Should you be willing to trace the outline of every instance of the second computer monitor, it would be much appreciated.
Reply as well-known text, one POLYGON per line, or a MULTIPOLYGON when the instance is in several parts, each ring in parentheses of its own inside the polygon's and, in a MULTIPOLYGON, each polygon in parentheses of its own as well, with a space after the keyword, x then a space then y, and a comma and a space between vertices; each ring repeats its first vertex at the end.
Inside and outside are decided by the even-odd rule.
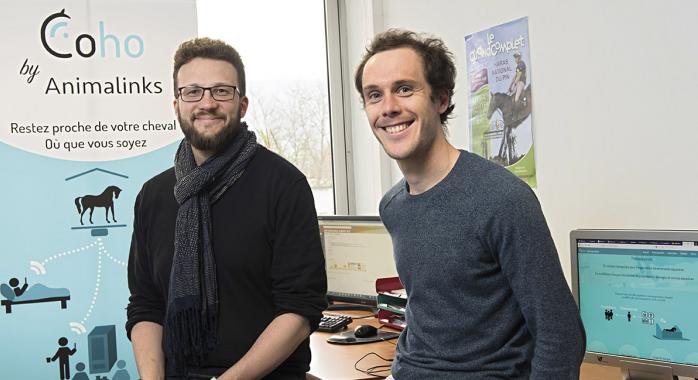
POLYGON ((376 300, 375 282, 377 278, 392 277, 397 276, 393 254, 392 242, 389 234, 377 216, 318 216, 321 237, 326 263, 328 282, 328 298, 332 301, 344 301, 348 302, 375 305, 376 300))
POLYGON ((575 230, 570 233, 572 261, 572 275, 574 294, 579 304, 581 316, 586 330, 587 343, 585 361, 620 367, 625 379, 670 379, 675 375, 698 377, 698 324, 696 315, 698 295, 698 231, 620 230, 575 230))

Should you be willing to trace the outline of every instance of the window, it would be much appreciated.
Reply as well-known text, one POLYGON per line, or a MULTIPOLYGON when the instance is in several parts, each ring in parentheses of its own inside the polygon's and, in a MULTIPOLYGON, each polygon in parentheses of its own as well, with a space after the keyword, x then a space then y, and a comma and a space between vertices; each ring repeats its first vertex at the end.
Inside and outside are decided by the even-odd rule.
POLYGON ((284 157, 298 167, 307 177, 312 189, 318 214, 334 214, 335 207, 327 69, 324 5, 322 0, 283 1, 279 0, 251 1, 223 0, 199 0, 197 4, 199 35, 224 40, 239 52, 245 65, 247 80, 247 93, 250 103, 245 119, 261 144, 284 157))

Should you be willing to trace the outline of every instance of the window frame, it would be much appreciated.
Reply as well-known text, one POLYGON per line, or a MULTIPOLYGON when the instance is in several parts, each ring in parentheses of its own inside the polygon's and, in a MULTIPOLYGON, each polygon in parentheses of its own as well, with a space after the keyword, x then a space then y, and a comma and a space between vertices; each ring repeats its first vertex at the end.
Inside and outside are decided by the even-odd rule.
POLYGON ((335 215, 353 215, 356 210, 353 163, 351 144, 351 125, 350 102, 344 87, 345 79, 351 76, 351 70, 343 53, 346 49, 347 44, 346 37, 346 18, 342 13, 343 9, 341 0, 324 0, 325 14, 325 36, 326 44, 330 124, 335 215))

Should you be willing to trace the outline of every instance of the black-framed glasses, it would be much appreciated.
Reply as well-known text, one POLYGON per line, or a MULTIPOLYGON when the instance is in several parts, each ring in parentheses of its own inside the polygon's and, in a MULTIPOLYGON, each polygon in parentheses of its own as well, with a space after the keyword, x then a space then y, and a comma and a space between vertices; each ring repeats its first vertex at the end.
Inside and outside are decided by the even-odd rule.
POLYGON ((213 98, 218 101, 228 101, 234 99, 236 91, 238 91, 236 86, 226 85, 220 85, 209 87, 193 86, 187 86, 178 88, 179 97, 182 101, 189 102, 197 102, 202 99, 206 90, 208 90, 213 98))

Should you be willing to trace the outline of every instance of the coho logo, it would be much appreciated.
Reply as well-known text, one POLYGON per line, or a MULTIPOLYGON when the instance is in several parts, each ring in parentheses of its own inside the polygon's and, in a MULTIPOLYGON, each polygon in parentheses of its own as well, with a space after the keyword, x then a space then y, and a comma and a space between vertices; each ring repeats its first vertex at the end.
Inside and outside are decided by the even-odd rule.
MULTIPOLYGON (((99 20, 99 34, 97 39, 90 34, 84 33, 77 36, 74 41, 75 52, 79 55, 85 58, 93 57, 98 51, 100 57, 105 58, 108 51, 112 51, 114 57, 120 58, 122 49, 125 54, 132 58, 137 58, 144 54, 144 42, 141 36, 133 34, 126 36, 122 42, 120 38, 113 34, 107 34, 105 31, 105 23, 99 20)), ((42 44, 46 51, 52 55, 59 58, 71 58, 73 54, 71 52, 59 51, 53 46, 60 45, 65 45, 65 41, 70 41, 71 36, 66 30, 61 33, 58 31, 68 27, 68 21, 62 21, 52 22, 58 19, 71 19, 63 9, 59 12, 51 15, 46 18, 42 24, 40 35, 42 44), (61 36, 64 41, 57 41, 61 36)))

